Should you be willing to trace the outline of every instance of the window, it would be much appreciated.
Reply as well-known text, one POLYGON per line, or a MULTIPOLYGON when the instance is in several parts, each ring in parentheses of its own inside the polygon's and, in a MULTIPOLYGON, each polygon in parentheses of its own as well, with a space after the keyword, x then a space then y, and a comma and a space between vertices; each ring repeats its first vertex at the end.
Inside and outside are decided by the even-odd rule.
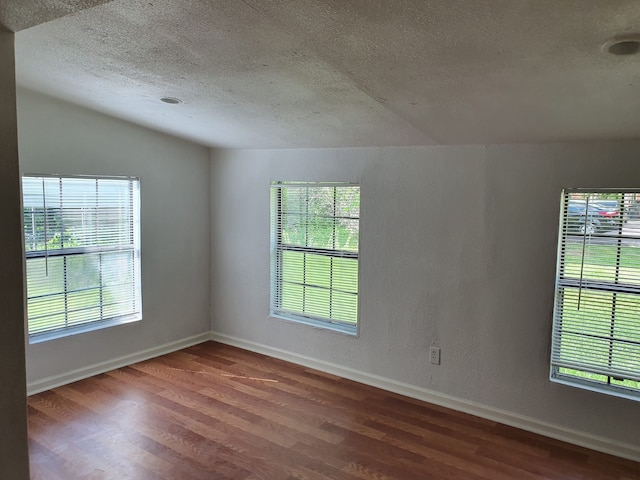
POLYGON ((358 185, 335 183, 274 182, 271 187, 272 225, 271 254, 272 276, 271 299, 271 315, 355 334, 357 330, 358 288, 358 259, 360 198, 358 185))
POLYGON ((551 361, 551 379, 558 382, 640 400, 640 191, 586 190, 565 190, 563 194, 555 298, 551 361))
POLYGON ((141 319, 139 196, 139 180, 134 178, 105 178, 42 176, 23 176, 23 213, 26 260, 28 330, 32 342, 134 320, 141 319))

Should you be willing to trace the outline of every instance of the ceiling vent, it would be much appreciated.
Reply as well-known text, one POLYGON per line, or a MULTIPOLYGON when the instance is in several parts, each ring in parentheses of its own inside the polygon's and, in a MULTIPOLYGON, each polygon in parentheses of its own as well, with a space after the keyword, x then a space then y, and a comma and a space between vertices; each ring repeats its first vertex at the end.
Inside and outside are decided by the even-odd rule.
POLYGON ((634 55, 640 53, 640 35, 636 34, 637 35, 629 35, 614 37, 603 44, 602 50, 616 56, 623 56, 634 55))
POLYGON ((183 102, 182 100, 174 97, 163 97, 159 99, 161 100, 161 101, 168 104, 174 104, 172 105, 178 104, 182 104, 183 102))

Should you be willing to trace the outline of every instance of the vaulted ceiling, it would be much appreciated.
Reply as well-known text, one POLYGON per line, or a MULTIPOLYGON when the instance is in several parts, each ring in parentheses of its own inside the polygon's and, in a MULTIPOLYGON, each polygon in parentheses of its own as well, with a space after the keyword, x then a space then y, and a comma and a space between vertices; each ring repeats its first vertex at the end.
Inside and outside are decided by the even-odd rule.
POLYGON ((342 147, 407 145, 539 142, 640 138, 640 54, 621 56, 611 54, 602 45, 612 38, 640 34, 640 0, 136 0, 92 1, 48 0, 45 11, 33 0, 0 0, 0 19, 16 33, 17 80, 21 86, 124 119, 216 147, 237 148, 342 147), (161 102, 160 97, 178 97, 184 103, 173 105, 161 102))

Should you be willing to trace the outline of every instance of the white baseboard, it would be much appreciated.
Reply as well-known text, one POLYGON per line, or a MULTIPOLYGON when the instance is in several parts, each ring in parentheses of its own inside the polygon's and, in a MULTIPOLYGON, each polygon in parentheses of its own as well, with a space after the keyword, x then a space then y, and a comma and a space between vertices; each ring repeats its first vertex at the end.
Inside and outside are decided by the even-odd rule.
POLYGON ((580 446, 635 461, 640 461, 640 446, 621 442, 556 425, 507 411, 483 405, 430 390, 332 363, 220 333, 211 332, 211 340, 280 359, 328 373, 361 383, 469 414, 580 446))
POLYGON ((32 395, 80 380, 109 371, 189 347, 210 340, 210 334, 207 332, 201 334, 174 341, 132 354, 120 357, 104 362, 91 365, 64 373, 64 374, 47 377, 27 384, 27 394, 32 395))

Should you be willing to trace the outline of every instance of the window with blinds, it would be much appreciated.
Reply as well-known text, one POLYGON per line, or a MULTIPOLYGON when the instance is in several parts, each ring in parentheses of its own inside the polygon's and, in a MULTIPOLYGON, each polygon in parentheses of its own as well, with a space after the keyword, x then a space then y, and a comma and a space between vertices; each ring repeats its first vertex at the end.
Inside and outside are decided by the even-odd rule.
POLYGON ((135 178, 24 176, 22 180, 23 190, 23 215, 26 262, 28 330, 32 342, 141 319, 141 309, 139 199, 139 180, 135 178))
POLYGON ((551 379, 558 382, 640 400, 640 191, 600 190, 576 190, 563 191, 552 339, 551 366, 551 379))
POLYGON ((360 192, 359 185, 336 183, 273 182, 271 186, 271 246, 271 315, 355 334, 357 330, 358 308, 358 256, 359 234, 360 192))

